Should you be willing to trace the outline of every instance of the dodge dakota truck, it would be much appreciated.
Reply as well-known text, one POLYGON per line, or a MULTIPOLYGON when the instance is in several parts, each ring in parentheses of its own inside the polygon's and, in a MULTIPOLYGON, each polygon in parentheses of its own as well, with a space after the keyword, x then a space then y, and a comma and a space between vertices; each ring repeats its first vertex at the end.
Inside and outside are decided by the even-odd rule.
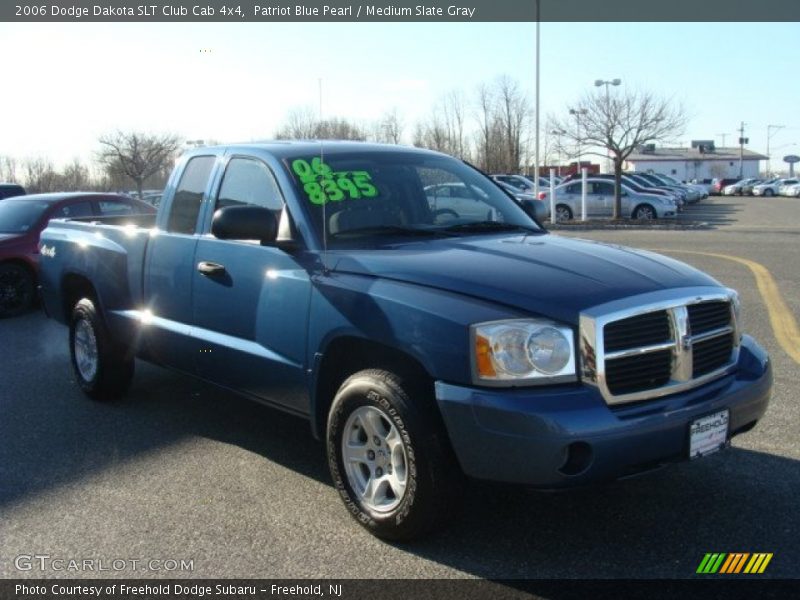
POLYGON ((390 539, 411 539, 444 521, 458 501, 461 486, 470 478, 555 489, 634 476, 677 461, 701 458, 726 447, 734 436, 751 429, 765 413, 772 388, 771 362, 763 349, 741 330, 739 296, 709 276, 685 264, 657 254, 552 235, 482 172, 454 158, 421 149, 350 142, 276 142, 195 149, 181 157, 166 187, 157 215, 54 220, 41 236, 41 291, 46 312, 69 327, 69 350, 76 380, 88 396, 101 401, 124 394, 134 372, 134 358, 169 367, 310 420, 311 433, 324 441, 333 485, 350 513, 373 534, 390 539), (464 191, 455 198, 443 191, 455 185, 464 191))

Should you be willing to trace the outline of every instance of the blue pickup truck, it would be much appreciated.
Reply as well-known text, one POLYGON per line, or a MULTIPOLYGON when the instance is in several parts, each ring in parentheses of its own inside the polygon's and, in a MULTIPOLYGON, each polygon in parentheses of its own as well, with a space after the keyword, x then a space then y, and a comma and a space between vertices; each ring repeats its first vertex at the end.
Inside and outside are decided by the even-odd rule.
POLYGON ((123 394, 133 376, 134 357, 174 369, 309 419, 313 436, 324 439, 332 480, 348 511, 373 534, 390 539, 413 539, 440 523, 452 510, 468 477, 554 489, 631 476, 671 463, 705 456, 727 446, 733 436, 751 429, 766 411, 772 384, 771 364, 765 351, 740 329, 738 294, 696 269, 658 254, 550 235, 510 196, 472 166, 438 153, 411 148, 344 142, 277 142, 196 149, 180 158, 156 215, 52 221, 41 237, 42 295, 47 314, 68 325, 72 366, 80 387, 99 401, 123 394), (456 199, 443 190, 459 187, 456 199))

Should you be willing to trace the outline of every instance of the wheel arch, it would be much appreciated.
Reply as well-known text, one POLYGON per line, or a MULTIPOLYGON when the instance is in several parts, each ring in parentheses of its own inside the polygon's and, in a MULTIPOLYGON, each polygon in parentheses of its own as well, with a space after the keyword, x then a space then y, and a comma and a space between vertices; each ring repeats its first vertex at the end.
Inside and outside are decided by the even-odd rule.
POLYGON ((341 384, 352 374, 365 369, 376 368, 390 371, 423 387, 427 397, 433 398, 434 390, 434 379, 418 359, 406 352, 385 344, 364 338, 350 335, 343 335, 329 341, 323 352, 315 355, 310 411, 312 432, 315 438, 321 439, 326 429, 328 412, 334 397, 341 384))
POLYGON ((76 273, 68 273, 63 276, 60 287, 61 291, 62 304, 61 308, 65 322, 69 321, 72 310, 76 303, 81 299, 85 297, 91 299, 96 305, 99 314, 102 318, 103 313, 98 294, 94 286, 87 276, 76 273))

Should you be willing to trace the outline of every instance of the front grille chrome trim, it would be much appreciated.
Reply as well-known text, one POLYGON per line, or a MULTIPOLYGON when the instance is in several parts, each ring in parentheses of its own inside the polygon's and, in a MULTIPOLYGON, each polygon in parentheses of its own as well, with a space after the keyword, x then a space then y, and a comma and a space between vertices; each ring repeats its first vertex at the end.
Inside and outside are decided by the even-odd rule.
POLYGON ((597 387, 607 404, 616 405, 658 398, 698 387, 732 372, 738 360, 740 340, 740 334, 733 303, 736 293, 731 289, 710 286, 672 289, 633 296, 587 309, 581 313, 579 326, 580 374, 583 382, 597 387), (609 389, 606 379, 606 361, 660 351, 672 349, 672 366, 670 380, 662 386, 640 391, 615 395, 609 389), (672 339, 668 342, 605 353, 604 327, 610 323, 657 311, 667 311, 669 316, 672 339), (731 334, 733 339, 731 358, 725 365, 699 377, 693 378, 693 348, 696 343, 731 334), (690 329, 688 306, 709 301, 723 301, 729 304, 731 312, 730 325, 693 335, 690 329))

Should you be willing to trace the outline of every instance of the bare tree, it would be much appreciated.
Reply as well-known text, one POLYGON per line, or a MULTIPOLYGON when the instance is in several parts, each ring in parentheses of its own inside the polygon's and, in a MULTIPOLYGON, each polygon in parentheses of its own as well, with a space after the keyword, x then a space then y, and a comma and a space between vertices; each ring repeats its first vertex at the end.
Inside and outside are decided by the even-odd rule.
POLYGON ((376 141, 383 143, 397 144, 401 143, 404 126, 403 121, 396 108, 393 108, 392 110, 385 112, 375 126, 375 137, 376 141))
POLYGON ((615 184, 615 197, 613 217, 618 219, 621 214, 621 177, 623 165, 628 156, 643 144, 669 140, 682 133, 687 121, 683 108, 668 99, 662 99, 649 92, 619 92, 612 95, 600 91, 585 95, 574 109, 581 114, 579 131, 566 117, 556 120, 555 127, 564 131, 563 137, 585 148, 596 148, 585 153, 606 157, 609 152, 614 166, 615 184))
POLYGON ((102 164, 110 174, 123 175, 134 182, 140 197, 146 180, 162 171, 172 163, 180 146, 180 141, 177 136, 170 134, 148 134, 137 132, 126 132, 118 131, 114 133, 102 136, 99 140, 102 147, 97 156, 98 162, 102 164))
POLYGON ((318 119, 310 107, 301 107, 290 109, 284 122, 276 131, 275 136, 276 139, 292 139, 296 140, 309 139, 314 139, 318 119))
POLYGON ((526 129, 527 121, 531 113, 530 104, 516 81, 507 76, 503 75, 496 80, 497 117, 502 126, 507 171, 518 171, 522 160, 523 139, 527 132, 526 129))
POLYGON ((78 191, 90 189, 92 185, 89 169, 79 161, 76 157, 71 163, 69 163, 59 175, 60 183, 59 188, 64 191, 78 191))
POLYGON ((17 182, 17 162, 15 158, 7 156, 0 157, 0 181, 15 183, 17 182))
POLYGON ((303 107, 290 110, 284 123, 278 127, 275 133, 275 139, 300 139, 311 140, 315 139, 332 140, 357 140, 362 141, 367 139, 367 132, 365 128, 358 124, 342 117, 333 117, 321 120, 317 118, 309 107, 303 107))
POLYGON ((29 193, 44 193, 56 191, 59 177, 51 161, 46 158, 38 157, 25 160, 23 164, 25 187, 29 193))

